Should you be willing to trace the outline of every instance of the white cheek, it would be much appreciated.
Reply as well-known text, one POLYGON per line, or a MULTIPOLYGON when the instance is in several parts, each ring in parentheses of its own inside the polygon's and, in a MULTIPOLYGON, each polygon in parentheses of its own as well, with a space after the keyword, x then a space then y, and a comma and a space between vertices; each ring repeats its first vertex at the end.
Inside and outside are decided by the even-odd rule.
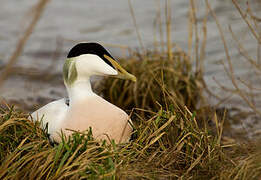
POLYGON ((78 74, 87 75, 89 76, 94 75, 117 75, 118 73, 116 70, 102 60, 99 56, 90 54, 86 54, 88 55, 82 55, 78 57, 76 65, 78 74))
POLYGON ((109 65, 108 66, 105 62, 103 63, 107 65, 102 67, 104 67, 102 72, 100 73, 107 75, 116 75, 119 73, 117 71, 110 66, 109 65))

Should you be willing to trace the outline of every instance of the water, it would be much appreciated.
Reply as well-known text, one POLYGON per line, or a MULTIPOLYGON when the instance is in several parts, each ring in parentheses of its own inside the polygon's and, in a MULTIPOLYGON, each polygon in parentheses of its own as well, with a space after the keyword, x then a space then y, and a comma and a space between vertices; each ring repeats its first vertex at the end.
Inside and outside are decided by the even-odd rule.
MULTIPOLYGON (((84 0, 69 0, 65 1, 61 0, 53 0, 48 5, 34 32, 27 43, 23 53, 18 62, 15 66, 18 70, 17 74, 9 78, 1 89, 0 87, 1 96, 10 102, 17 104, 32 110, 31 104, 43 104, 66 95, 64 87, 62 83, 61 72, 62 65, 67 53, 74 43, 69 40, 80 41, 94 41, 104 43, 114 56, 119 56, 126 55, 126 52, 121 49, 110 46, 108 44, 124 45, 133 48, 141 48, 136 34, 127 0, 116 0, 108 2, 107 0, 92 0, 88 1, 84 0), (31 79, 24 71, 40 75, 41 78, 31 79), (61 55, 54 55, 57 47, 61 55), (48 78, 51 72, 51 77, 48 78)), ((233 64, 235 69, 236 75, 258 86, 260 81, 249 66, 239 53, 228 29, 229 24, 236 35, 244 45, 249 54, 255 58, 257 46, 245 23, 241 19, 239 14, 231 2, 226 0, 218 0, 210 3, 218 18, 224 30, 233 64)), ((23 0, 2 0, 0 11, 0 60, 0 66, 4 65, 14 50, 18 39, 22 36, 24 30, 27 26, 32 15, 31 7, 38 1, 34 0, 29 1, 23 0)), ((233 87, 231 82, 223 70, 222 59, 227 65, 223 45, 217 27, 213 18, 209 15, 208 22, 208 35, 206 51, 205 70, 205 79, 211 91, 225 98, 229 94, 222 91, 213 78, 227 87, 233 87)), ((153 48, 155 33, 154 23, 157 16, 157 11, 161 8, 161 16, 164 17, 164 1, 148 0, 133 0, 132 3, 134 9, 138 27, 141 34, 143 44, 148 49, 153 48)), ((170 4, 172 11, 172 38, 175 43, 186 51, 188 39, 188 13, 189 1, 179 0, 172 0, 170 4)), ((248 111, 249 109, 244 102, 237 96, 232 96, 223 106, 232 107, 236 106, 248 111)), ((200 26, 205 14, 205 5, 203 0, 199 0, 197 5, 199 24, 200 26)), ((260 17, 261 13, 261 4, 257 0, 253 0, 252 5, 255 15, 260 17)), ((255 98, 258 107, 261 107, 261 99, 259 94, 255 98)), ((257 121, 255 127, 254 132, 261 128, 261 121, 257 121)), ((210 103, 214 104, 218 102, 215 98, 209 98, 210 103)), ((246 123, 242 126, 250 126, 254 121, 245 121, 246 123)), ((158 29, 155 37, 159 37, 158 29)), ((243 0, 241 5, 245 7, 243 0)))

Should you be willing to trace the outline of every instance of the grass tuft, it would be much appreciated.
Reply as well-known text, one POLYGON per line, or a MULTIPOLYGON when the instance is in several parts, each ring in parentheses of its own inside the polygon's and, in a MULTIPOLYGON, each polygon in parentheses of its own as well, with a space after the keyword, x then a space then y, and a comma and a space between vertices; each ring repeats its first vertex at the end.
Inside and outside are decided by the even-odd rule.
POLYGON ((103 80, 96 83, 94 88, 97 89, 98 94, 102 94, 104 98, 116 105, 124 109, 131 109, 134 107, 154 111, 159 109, 159 103, 163 108, 170 109, 175 98, 175 104, 178 104, 182 106, 186 105, 190 109, 195 110, 198 103, 200 90, 198 84, 202 81, 200 77, 193 73, 191 61, 185 52, 180 51, 173 53, 172 59, 169 59, 168 55, 163 53, 161 54, 152 52, 145 54, 133 54, 127 59, 119 59, 120 63, 125 67, 125 69, 133 74, 137 77, 137 82, 125 81, 118 79, 108 77, 103 80))
MULTIPOLYGON (((220 118, 216 113, 216 109, 209 107, 197 109, 199 104, 203 101, 201 91, 203 68, 203 64, 207 31, 206 26, 208 10, 213 14, 211 7, 207 7, 203 25, 203 36, 202 45, 200 42, 195 5, 193 0, 191 2, 189 33, 188 55, 181 50, 173 52, 171 40, 171 10, 166 2, 167 48, 164 47, 162 27, 160 27, 161 36, 162 52, 145 52, 137 27, 132 7, 131 11, 138 36, 143 49, 143 54, 135 53, 128 58, 119 60, 123 67, 137 77, 137 83, 110 78, 106 78, 95 85, 96 91, 109 101, 125 110, 131 110, 131 117, 134 123, 134 130, 132 139, 129 143, 121 144, 115 144, 115 142, 98 141, 93 138, 91 128, 84 133, 74 132, 71 137, 65 138, 61 132, 62 142, 58 144, 49 143, 47 131, 40 128, 40 123, 31 122, 27 113, 5 105, 0 108, 0 179, 140 179, 246 179, 261 179, 261 159, 260 142, 237 143, 235 140, 230 143, 226 141, 227 137, 223 136, 223 126, 225 119, 225 115, 220 118), (191 61, 194 31, 195 33, 195 62, 191 61), (196 71, 191 67, 196 63, 196 71)), ((229 71, 233 72, 232 65, 229 71)))
MULTIPOLYGON (((35 124, 28 119, 28 115, 11 107, 5 107, 0 110, 0 179, 19 179, 23 178, 32 179, 78 179, 82 178, 93 179, 133 179, 137 178, 154 179, 162 178, 225 179, 229 177, 236 179, 256 178, 260 176, 260 159, 256 159, 254 154, 247 154, 247 149, 237 145, 224 145, 222 138, 223 125, 214 114, 216 129, 212 131, 207 122, 199 118, 204 115, 189 111, 195 107, 199 89, 192 85, 185 89, 183 83, 196 82, 196 76, 185 71, 190 67, 179 68, 184 70, 183 77, 191 77, 191 81, 180 80, 176 77, 170 78, 173 74, 180 74, 170 68, 165 68, 164 63, 177 63, 178 61, 169 62, 164 60, 158 62, 154 60, 142 62, 134 59, 127 68, 137 76, 138 82, 142 87, 138 86, 132 91, 134 84, 117 80, 109 80, 106 85, 110 88, 101 92, 110 94, 112 88, 121 89, 116 85, 116 82, 128 89, 118 106, 128 108, 130 104, 135 102, 135 97, 130 98, 129 102, 125 102, 124 99, 130 96, 139 96, 138 92, 143 93, 148 91, 146 104, 133 110, 132 118, 135 123, 132 142, 124 144, 115 144, 113 140, 109 143, 95 140, 90 129, 83 133, 76 132, 68 139, 62 136, 63 140, 58 144, 51 145, 46 132, 39 127, 39 123, 35 124), (156 66, 153 74, 162 72, 162 79, 153 78, 145 78, 145 72, 138 73, 137 62, 144 67, 156 66), (151 87, 147 89, 148 81, 152 81, 151 87), (182 105, 191 102, 190 108, 182 105), (241 149, 246 151, 236 156, 241 149), (176 88, 171 89, 174 83, 176 88), (140 109, 144 107, 150 110, 140 109), (163 99, 159 98, 164 95, 163 99)), ((138 97, 137 106, 142 104, 138 97)))

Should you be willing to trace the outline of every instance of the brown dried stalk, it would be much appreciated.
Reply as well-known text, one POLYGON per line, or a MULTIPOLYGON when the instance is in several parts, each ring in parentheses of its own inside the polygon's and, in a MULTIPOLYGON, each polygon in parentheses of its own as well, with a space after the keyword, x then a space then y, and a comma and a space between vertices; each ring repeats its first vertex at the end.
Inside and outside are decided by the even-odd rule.
POLYGON ((167 46, 168 56, 169 60, 172 60, 173 56, 172 51, 172 44, 171 40, 172 42, 171 31, 171 9, 170 2, 171 1, 167 0, 165 6, 166 4, 165 9, 166 22, 166 26, 167 42, 167 46))
POLYGON ((138 28, 136 19, 132 4, 131 5, 131 0, 128 0, 129 7, 132 18, 135 28, 138 39, 143 52, 143 53, 146 52, 145 49, 145 47, 144 47, 142 39, 138 28))
MULTIPOLYGON (((226 56, 228 63, 228 69, 224 64, 224 69, 226 73, 230 79, 235 89, 234 88, 234 93, 238 94, 247 104, 250 108, 251 108, 259 115, 261 115, 261 111, 257 109, 257 108, 254 103, 251 102, 251 100, 249 100, 249 98, 248 94, 244 93, 244 91, 240 89, 236 80, 237 79, 235 75, 234 70, 231 59, 228 49, 224 34, 221 26, 215 13, 210 6, 208 0, 205 0, 205 1, 210 12, 215 21, 217 26, 223 43, 226 56)), ((237 3, 235 2, 237 1, 232 0, 235 5, 240 13, 245 22, 248 24, 249 28, 256 38, 258 41, 260 37, 256 36, 256 32, 253 33, 253 28, 249 22, 248 19, 245 18, 241 9, 237 3)))
POLYGON ((26 43, 33 31, 36 25, 39 20, 42 13, 43 12, 46 5, 50 0, 39 0, 38 4, 36 6, 34 11, 35 13, 33 18, 31 22, 25 32, 21 39, 18 42, 16 48, 14 52, 8 61, 8 62, 5 68, 1 74, 0 77, 0 86, 3 85, 3 84, 5 80, 9 75, 11 71, 10 71, 12 67, 16 62, 18 58, 22 52, 26 43))
POLYGON ((247 24, 251 32, 254 36, 259 42, 260 44, 261 42, 261 40, 259 36, 256 32, 252 25, 251 24, 249 20, 239 5, 236 1, 237 0, 232 0, 233 3, 237 9, 245 23, 247 24))

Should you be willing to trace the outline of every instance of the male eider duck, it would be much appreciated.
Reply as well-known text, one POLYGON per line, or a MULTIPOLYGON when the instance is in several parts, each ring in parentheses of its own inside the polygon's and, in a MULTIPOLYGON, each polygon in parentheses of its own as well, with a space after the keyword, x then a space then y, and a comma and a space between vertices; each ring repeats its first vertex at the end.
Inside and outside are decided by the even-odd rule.
POLYGON ((79 43, 72 48, 69 53, 63 67, 63 76, 69 99, 69 103, 67 103, 65 98, 49 103, 31 114, 33 121, 41 121, 44 128, 48 124, 48 133, 52 141, 61 142, 61 129, 66 137, 70 136, 72 134, 72 130, 82 132, 88 130, 91 126, 93 135, 97 139, 114 139, 116 143, 128 142, 132 132, 132 128, 129 123, 131 121, 128 115, 121 109, 105 100, 93 92, 90 81, 90 77, 94 75, 107 76, 113 76, 134 81, 136 81, 136 77, 125 70, 121 67, 103 46, 97 43, 79 43))

